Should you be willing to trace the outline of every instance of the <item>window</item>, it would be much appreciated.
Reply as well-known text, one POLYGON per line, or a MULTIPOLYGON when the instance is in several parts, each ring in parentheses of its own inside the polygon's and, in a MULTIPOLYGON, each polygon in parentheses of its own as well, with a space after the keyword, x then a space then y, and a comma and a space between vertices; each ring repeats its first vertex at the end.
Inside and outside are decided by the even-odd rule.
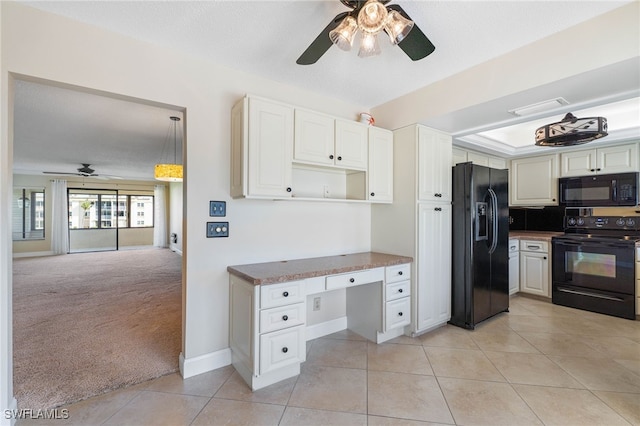
POLYGON ((75 190, 71 189, 69 193, 69 217, 70 229, 107 229, 137 227, 153 227, 154 197, 150 195, 126 195, 106 194, 99 191, 75 190), (135 221, 130 219, 136 217, 135 221))
POLYGON ((12 238, 14 241, 27 240, 37 240, 45 238, 45 207, 44 188, 14 188, 13 192, 12 207, 12 238))

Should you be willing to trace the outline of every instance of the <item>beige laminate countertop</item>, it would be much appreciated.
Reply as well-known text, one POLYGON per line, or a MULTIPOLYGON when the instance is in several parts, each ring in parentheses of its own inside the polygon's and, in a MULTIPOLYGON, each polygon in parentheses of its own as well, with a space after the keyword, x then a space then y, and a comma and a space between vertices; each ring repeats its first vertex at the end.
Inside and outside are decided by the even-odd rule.
POLYGON ((553 236, 564 235, 564 232, 540 231, 509 231, 509 239, 523 239, 541 241, 550 241, 553 236))
POLYGON ((414 260, 410 257, 374 252, 364 252, 358 253, 341 255, 270 262, 242 265, 228 266, 226 271, 255 285, 271 284, 304 279, 320 276, 344 273, 348 272, 409 263, 414 260))

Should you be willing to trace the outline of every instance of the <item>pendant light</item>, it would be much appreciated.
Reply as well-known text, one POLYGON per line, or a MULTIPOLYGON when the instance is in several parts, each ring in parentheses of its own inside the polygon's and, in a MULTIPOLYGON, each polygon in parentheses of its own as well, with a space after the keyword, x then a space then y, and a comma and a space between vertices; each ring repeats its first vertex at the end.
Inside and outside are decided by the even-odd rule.
POLYGON ((577 118, 571 113, 567 113, 565 117, 561 121, 543 126, 537 129, 535 133, 535 145, 540 146, 562 147, 583 144, 608 135, 606 118, 602 117, 577 118))
POLYGON ((180 120, 180 118, 176 116, 169 117, 172 121, 171 126, 173 127, 174 139, 174 163, 160 163, 155 165, 155 171, 154 176, 156 180, 172 182, 183 182, 183 166, 177 163, 177 125, 180 120))

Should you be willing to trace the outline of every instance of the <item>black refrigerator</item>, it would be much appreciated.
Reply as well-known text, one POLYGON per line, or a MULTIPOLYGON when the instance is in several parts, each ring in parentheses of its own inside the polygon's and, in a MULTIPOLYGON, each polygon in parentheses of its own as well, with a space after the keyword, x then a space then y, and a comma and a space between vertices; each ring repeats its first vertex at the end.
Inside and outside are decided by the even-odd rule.
POLYGON ((502 170, 481 166, 469 162, 456 165, 453 169, 452 238, 452 307, 451 324, 473 330, 477 324, 501 312, 509 310, 508 227, 508 170, 502 170))

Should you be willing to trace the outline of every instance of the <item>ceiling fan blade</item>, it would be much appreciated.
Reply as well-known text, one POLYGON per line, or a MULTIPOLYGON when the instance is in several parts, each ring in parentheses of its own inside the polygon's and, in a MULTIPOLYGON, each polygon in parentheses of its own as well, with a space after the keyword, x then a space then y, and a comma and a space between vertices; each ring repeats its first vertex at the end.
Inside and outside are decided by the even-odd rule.
MULTIPOLYGON (((435 47, 422 31, 415 24, 408 34, 398 45, 410 58, 411 60, 416 61, 424 58, 435 51, 435 47)), ((386 7, 389 9, 395 10, 407 19, 411 19, 399 5, 393 4, 386 7)))
POLYGON ((67 175, 82 176, 82 174, 80 173, 62 172, 43 171, 42 173, 45 174, 63 175, 67 175))
POLYGON ((315 63, 333 44, 329 37, 329 32, 338 26, 338 24, 351 12, 343 12, 335 17, 324 29, 309 46, 297 60, 296 63, 300 65, 309 65, 315 63))

